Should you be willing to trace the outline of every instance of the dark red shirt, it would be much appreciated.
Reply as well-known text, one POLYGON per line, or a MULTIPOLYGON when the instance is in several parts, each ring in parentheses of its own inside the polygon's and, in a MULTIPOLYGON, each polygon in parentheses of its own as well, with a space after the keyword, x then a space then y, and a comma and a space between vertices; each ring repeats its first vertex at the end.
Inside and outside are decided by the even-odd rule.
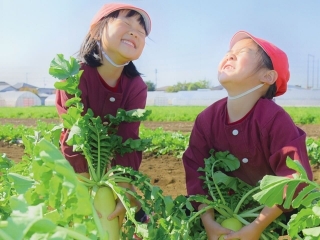
MULTIPOLYGON (((81 96, 84 107, 84 113, 89 108, 91 108, 96 116, 100 116, 102 120, 107 114, 116 115, 117 109, 120 108, 127 110, 138 109, 144 109, 146 104, 147 92, 147 86, 140 76, 131 79, 122 74, 118 84, 118 89, 115 93, 106 88, 99 78, 99 74, 96 68, 93 68, 83 64, 81 70, 84 70, 80 80, 79 88, 82 92, 81 96)), ((79 153, 72 151, 72 146, 68 146, 65 142, 69 134, 63 134, 61 141, 61 150, 66 158, 77 172, 88 172, 88 167, 85 158, 79 153)), ((119 165, 132 168, 138 171, 142 158, 142 152, 136 151, 123 156, 117 155, 115 159, 113 160, 112 165, 119 165)), ((140 122, 136 122, 134 123, 121 123, 118 128, 118 135, 122 136, 124 142, 129 138, 138 139, 140 122)), ((66 113, 67 109, 65 103, 71 96, 64 91, 57 90, 56 95, 56 105, 59 115, 66 113)))
POLYGON ((204 173, 196 171, 201 167, 204 167, 204 159, 210 156, 209 152, 211 148, 217 151, 228 151, 240 160, 240 168, 234 171, 232 175, 239 178, 249 184, 254 185, 266 175, 290 176, 295 172, 286 166, 286 158, 289 157, 295 160, 299 160, 308 173, 308 177, 312 180, 312 172, 308 157, 306 146, 306 134, 299 128, 294 123, 288 114, 279 106, 272 101, 267 99, 260 99, 246 117, 239 122, 228 124, 227 107, 227 99, 225 98, 216 102, 207 108, 197 116, 190 138, 189 146, 183 156, 183 163, 185 168, 187 193, 190 195, 198 194, 207 195, 207 191, 203 189, 203 181, 198 178, 204 173))

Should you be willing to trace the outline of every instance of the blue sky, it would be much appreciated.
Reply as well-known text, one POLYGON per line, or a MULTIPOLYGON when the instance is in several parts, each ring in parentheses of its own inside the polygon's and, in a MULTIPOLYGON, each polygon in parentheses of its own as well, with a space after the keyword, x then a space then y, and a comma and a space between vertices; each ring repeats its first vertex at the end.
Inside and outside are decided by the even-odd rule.
MULTIPOLYGON (((228 49, 230 39, 234 33, 240 30, 245 30, 258 37, 267 39, 285 51, 289 58, 291 77, 289 84, 306 87, 308 81, 310 86, 319 87, 320 32, 319 28, 320 18, 320 1, 316 0, 263 0, 227 0, 223 1, 209 0, 116 0, 112 2, 122 2, 132 4, 145 9, 152 18, 152 31, 146 41, 146 46, 140 59, 134 62, 140 72, 144 73, 143 80, 156 82, 158 87, 176 84, 178 82, 192 82, 200 80, 207 80, 214 86, 220 85, 217 79, 217 67, 220 60, 228 49)), ((56 80, 47 73, 51 61, 57 53, 62 53, 66 57, 75 56, 88 30, 91 19, 102 5, 111 1, 91 0, 0 0, 0 80, 13 84, 20 82, 25 82, 40 87, 52 87, 56 80)))

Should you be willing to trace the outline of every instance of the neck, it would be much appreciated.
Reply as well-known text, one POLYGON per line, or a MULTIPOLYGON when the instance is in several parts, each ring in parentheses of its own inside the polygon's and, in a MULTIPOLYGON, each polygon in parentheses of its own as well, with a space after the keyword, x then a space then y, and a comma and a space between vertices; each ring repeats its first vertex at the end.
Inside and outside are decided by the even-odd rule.
POLYGON ((229 116, 229 118, 230 122, 234 122, 239 120, 245 116, 252 108, 261 97, 264 94, 260 91, 256 91, 265 85, 265 83, 262 83, 244 92, 234 96, 230 96, 228 91, 227 109, 229 116))
POLYGON ((100 75, 103 79, 109 86, 113 87, 116 85, 117 81, 119 78, 122 72, 123 68, 116 68, 111 65, 107 63, 108 64, 104 64, 101 66, 97 67, 97 70, 100 75))
POLYGON ((103 49, 98 41, 97 44, 99 47, 104 59, 106 59, 109 63, 115 67, 121 68, 129 64, 129 61, 123 64, 116 64, 107 54, 103 49))
POLYGON ((228 95, 228 100, 234 100, 245 96, 251 93, 264 86, 264 83, 258 85, 257 86, 250 89, 242 93, 235 96, 232 96, 228 95))
POLYGON ((240 101, 242 100, 236 101, 227 101, 227 109, 230 123, 235 122, 241 119, 251 110, 258 100, 258 99, 248 99, 245 101, 240 101))

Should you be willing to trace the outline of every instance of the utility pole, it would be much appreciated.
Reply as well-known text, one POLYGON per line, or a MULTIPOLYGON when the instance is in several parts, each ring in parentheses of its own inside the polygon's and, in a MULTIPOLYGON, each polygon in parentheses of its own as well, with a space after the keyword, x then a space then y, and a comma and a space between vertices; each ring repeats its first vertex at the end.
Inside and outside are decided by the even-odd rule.
POLYGON ((45 89, 46 86, 45 77, 43 77, 44 87, 45 89))
POLYGON ((312 88, 314 85, 314 55, 308 54, 307 70, 307 89, 309 89, 309 71, 310 73, 309 68, 309 58, 312 58, 313 61, 311 62, 313 63, 312 66, 312 88))
POLYGON ((155 85, 157 88, 157 69, 155 69, 155 85))
POLYGON ((26 73, 26 83, 28 83, 28 73, 26 73))
POLYGON ((319 60, 318 58, 317 71, 317 89, 319 89, 319 71, 320 65, 319 64, 319 60))

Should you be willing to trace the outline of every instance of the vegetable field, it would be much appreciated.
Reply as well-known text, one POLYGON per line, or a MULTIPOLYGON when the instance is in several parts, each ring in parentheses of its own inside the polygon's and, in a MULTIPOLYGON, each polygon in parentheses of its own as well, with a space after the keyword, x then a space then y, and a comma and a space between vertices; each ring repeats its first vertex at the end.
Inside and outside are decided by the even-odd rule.
MULTIPOLYGON (((185 175, 181 159, 171 154, 167 154, 156 156, 150 153, 143 153, 143 159, 140 170, 150 177, 153 184, 158 186, 163 190, 166 195, 171 195, 174 197, 181 194, 186 194, 184 179, 185 175)), ((147 128, 153 129, 162 128, 166 131, 171 132, 179 131, 186 134, 190 133, 193 125, 192 122, 177 121, 173 122, 155 122, 147 121, 142 124, 147 128)), ((0 153, 6 153, 9 158, 16 161, 20 160, 23 153, 23 147, 16 144, 11 144, 3 142, 0 142, 0 153)), ((1 124, 6 124, 13 123, 14 125, 35 126, 36 124, 36 119, 17 119, 19 118, 4 119, 0 119, 1 124)), ((320 125, 316 124, 300 125, 300 127, 306 131, 307 135, 316 139, 320 139, 320 125)), ((320 185, 320 165, 313 165, 313 170, 315 179, 320 185)), ((58 120, 52 119, 48 122, 58 122, 58 120)))
MULTIPOLYGON (((184 174, 181 157, 187 146, 194 116, 183 114, 182 121, 191 122, 187 130, 178 125, 164 123, 172 119, 177 124, 182 124, 176 121, 178 110, 167 119, 156 118, 148 119, 152 111, 140 109, 129 111, 118 109, 116 116, 95 117, 90 108, 83 114, 83 105, 81 101, 81 91, 77 88, 81 74, 78 63, 72 57, 68 63, 60 53, 52 62, 49 73, 61 80, 54 85, 58 89, 65 90, 74 97, 66 102, 67 112, 61 116, 62 125, 55 118, 44 122, 38 121, 28 124, 21 124, 22 120, 14 120, 9 117, 1 117, 0 134, 0 239, 12 240, 21 239, 49 239, 108 240, 131 239, 134 233, 147 240, 180 240, 206 239, 206 235, 199 216, 208 209, 216 209, 215 220, 227 228, 231 220, 239 228, 250 223, 264 206, 283 204, 284 208, 299 208, 298 214, 292 216, 288 225, 282 217, 273 221, 261 235, 262 240, 276 240, 287 232, 296 239, 318 240, 320 229, 320 195, 318 178, 319 154, 320 143, 317 126, 312 132, 305 124, 312 123, 314 127, 318 122, 318 115, 304 114, 294 121, 302 124, 309 137, 306 143, 310 160, 314 166, 316 182, 309 180, 303 168, 298 162, 288 158, 287 165, 298 172, 292 179, 272 176, 263 177, 260 185, 250 186, 236 178, 228 176, 227 172, 236 170, 240 165, 240 161, 230 153, 210 151, 211 157, 205 159, 205 167, 198 170, 204 172, 204 184, 213 200, 201 195, 186 197, 184 174), (60 133, 63 128, 69 131, 67 143, 84 156, 88 164, 89 174, 76 174, 58 149, 60 133), (118 154, 122 155, 134 151, 143 151, 144 156, 140 172, 120 166, 111 166, 110 162, 118 154), (140 130, 140 139, 127 139, 124 143, 117 133, 117 126, 122 122, 133 122, 144 120, 140 130), (112 220, 106 218, 114 209, 117 202, 121 202, 126 210, 125 222, 122 218, 112 220), (134 215, 138 204, 146 212, 149 220, 140 224, 134 215), (208 205, 198 212, 193 211, 191 200, 208 205), (293 197, 297 187, 301 182, 305 186, 297 197, 293 197), (159 126, 150 126, 152 121, 160 121, 159 126), (286 199, 280 192, 287 188, 286 199), (131 205, 134 200, 136 205, 131 205)), ((32 121, 31 110, 25 121, 32 121)))

